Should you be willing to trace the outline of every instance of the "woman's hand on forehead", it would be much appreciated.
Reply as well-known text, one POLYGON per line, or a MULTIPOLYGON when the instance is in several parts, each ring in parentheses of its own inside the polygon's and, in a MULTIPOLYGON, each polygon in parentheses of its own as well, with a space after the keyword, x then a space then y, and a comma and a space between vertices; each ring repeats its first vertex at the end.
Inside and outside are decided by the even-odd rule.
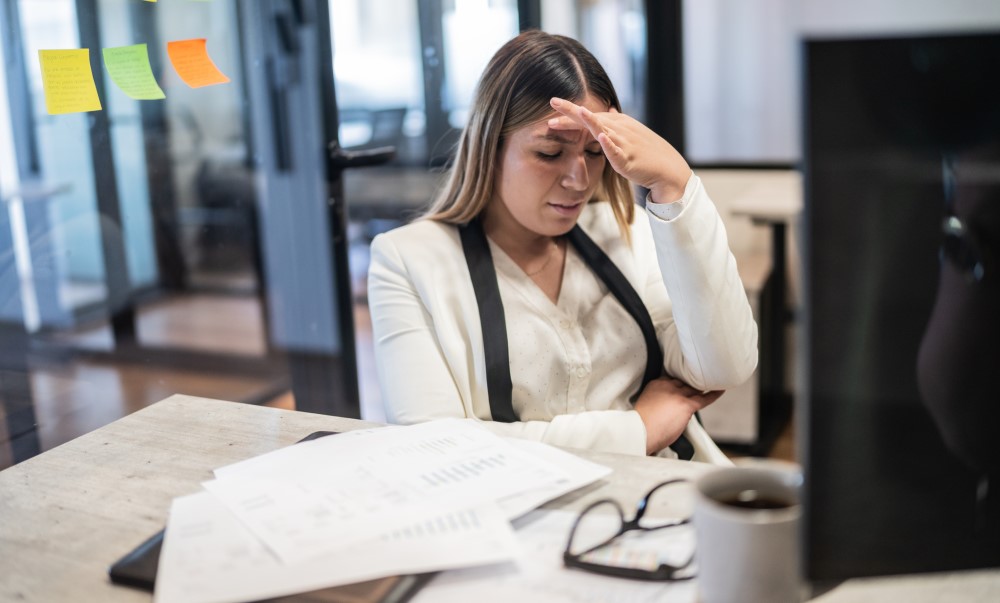
POLYGON ((563 99, 553 98, 550 103, 552 107, 559 115, 548 120, 547 124, 551 130, 587 130, 599 143, 613 168, 620 174, 632 182, 652 190, 654 202, 672 202, 680 199, 691 173, 690 167, 672 145, 640 122, 612 108, 603 112, 594 112, 585 107, 563 99))

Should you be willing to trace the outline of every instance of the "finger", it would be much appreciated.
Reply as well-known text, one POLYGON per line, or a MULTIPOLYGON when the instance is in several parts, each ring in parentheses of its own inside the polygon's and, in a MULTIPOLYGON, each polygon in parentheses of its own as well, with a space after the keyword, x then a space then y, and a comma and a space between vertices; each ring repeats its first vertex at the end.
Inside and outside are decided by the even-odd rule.
POLYGON ((610 157, 624 157, 624 151, 613 142, 608 134, 602 133, 598 135, 597 139, 606 155, 610 157))
POLYGON ((675 386, 682 388, 689 388, 688 384, 685 382, 677 378, 671 377, 670 380, 675 386))
POLYGON ((725 392, 724 390, 717 390, 703 393, 698 395, 699 402, 704 406, 708 405, 720 398, 725 392))
POLYGON ((579 106, 572 102, 561 98, 553 97, 550 101, 550 106, 557 112, 573 121, 582 125, 582 123, 579 117, 579 106))
POLYGON ((602 123, 596 114, 585 107, 577 106, 577 113, 583 123, 594 137, 596 139, 602 134, 608 135, 610 132, 602 123))
POLYGON ((685 383, 681 381, 676 379, 672 379, 672 383, 678 392, 686 397, 693 398, 700 396, 701 392, 691 387, 685 383))
POLYGON ((583 125, 566 116, 560 116, 549 119, 547 123, 548 127, 555 130, 576 130, 585 129, 583 125))
POLYGON ((550 104, 553 108, 564 116, 585 127, 592 135, 595 139, 605 130, 598 119, 589 109, 566 100, 554 97, 550 100, 550 104))

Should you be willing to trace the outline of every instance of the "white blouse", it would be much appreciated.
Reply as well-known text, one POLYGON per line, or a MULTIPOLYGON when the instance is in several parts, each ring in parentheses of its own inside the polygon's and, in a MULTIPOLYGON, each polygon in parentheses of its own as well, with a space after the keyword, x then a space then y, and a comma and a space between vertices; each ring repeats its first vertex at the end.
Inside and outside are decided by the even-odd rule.
MULTIPOLYGON (((443 417, 465 417, 484 421, 491 430, 559 445, 644 455, 646 430, 630 402, 638 391, 646 364, 646 348, 638 325, 569 244, 558 301, 554 304, 504 251, 490 241, 507 328, 513 408, 522 421, 515 423, 491 422, 479 315, 457 228, 424 219, 379 236, 373 241, 369 291, 378 373, 388 420, 405 424, 443 417)), ((639 294, 650 313, 664 354, 665 371, 704 391, 734 387, 749 377, 757 362, 757 331, 719 215, 696 175, 691 177, 681 205, 651 206, 638 215, 632 227, 632 246, 623 241, 608 203, 592 203, 584 210, 579 222, 588 235, 608 254, 639 294), (655 213, 666 209, 679 214, 671 220, 660 219, 655 213)), ((694 421, 687 431, 697 449, 708 437, 694 421)))
POLYGON ((522 420, 548 420, 557 415, 582 412, 587 410, 630 409, 629 397, 638 391, 646 364, 647 351, 639 326, 590 269, 572 246, 568 245, 562 285, 556 305, 548 297, 499 246, 490 241, 507 327, 514 410, 522 420))

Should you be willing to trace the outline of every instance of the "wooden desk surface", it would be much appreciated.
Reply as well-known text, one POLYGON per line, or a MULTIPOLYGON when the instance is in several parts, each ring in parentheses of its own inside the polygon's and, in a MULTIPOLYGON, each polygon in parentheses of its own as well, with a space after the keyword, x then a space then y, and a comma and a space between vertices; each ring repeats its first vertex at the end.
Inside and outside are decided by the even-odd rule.
MULTIPOLYGON (((376 425, 356 420, 178 395, 174 396, 1 472, 0 477, 0 601, 150 602, 151 594, 109 583, 107 567, 164 525, 172 498, 198 491, 201 482, 212 478, 212 469, 288 445, 317 430, 344 431, 376 425)), ((1000 601, 1000 572, 988 571, 850 582, 816 599, 821 603, 845 603, 876 600, 941 601, 1000 601)), ((546 507, 576 510, 598 498, 612 496, 629 508, 652 485, 670 477, 694 477, 711 468, 707 465, 654 458, 643 458, 579 451, 579 455, 616 469, 608 478, 549 503, 546 507)))
POLYGON ((802 209, 801 199, 789 198, 777 198, 757 196, 749 196, 733 201, 730 205, 730 211, 735 216, 744 216, 761 223, 788 223, 798 216, 802 209))
MULTIPOLYGON (((212 469, 283 447, 319 430, 344 431, 377 425, 361 421, 180 395, 176 395, 1 472, 0 476, 0 601, 77 602, 151 601, 150 594, 111 584, 106 575, 110 564, 164 526, 172 498, 198 491, 202 482, 213 478, 212 469)), ((706 465, 659 459, 581 452, 581 456, 620 469, 604 480, 556 500, 548 506, 577 509, 597 498, 613 495, 624 504, 632 504, 654 484, 670 476, 695 476, 710 468, 706 465)))

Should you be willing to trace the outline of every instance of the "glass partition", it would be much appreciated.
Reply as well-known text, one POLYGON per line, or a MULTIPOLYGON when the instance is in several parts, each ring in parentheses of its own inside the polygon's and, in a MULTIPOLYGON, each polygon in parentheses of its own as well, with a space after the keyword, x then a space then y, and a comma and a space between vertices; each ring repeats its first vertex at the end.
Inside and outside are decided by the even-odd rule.
MULTIPOLYGON (((176 392, 353 416, 360 415, 340 168, 327 158, 338 137, 332 62, 330 5, 324 0, 140 2, 136 0, 18 0, 0 5, 3 57, 0 93, 0 148, 2 152, 0 232, 0 436, 0 469, 176 392)), ((408 110, 421 108, 419 87, 398 102, 408 110)), ((408 89, 419 76, 419 53, 411 52, 408 89)), ((396 41, 385 36, 362 44, 366 49, 396 41)), ((351 74, 355 53, 347 52, 343 72, 351 74)), ((356 104, 365 110, 379 109, 363 97, 356 104)), ((395 17, 402 24, 413 20, 405 11, 395 17)), ((375 15, 393 15, 386 2, 375 15)), ((374 3, 357 3, 359 10, 370 11, 374 3)))
POLYGON ((38 50, 76 48, 79 44, 75 2, 71 0, 19 0, 20 26, 31 102, 31 113, 37 163, 32 173, 22 174, 22 185, 37 192, 22 199, 35 288, 39 328, 73 325, 76 313, 96 304, 103 304, 107 297, 89 132, 88 114, 53 116, 46 112, 38 50))

